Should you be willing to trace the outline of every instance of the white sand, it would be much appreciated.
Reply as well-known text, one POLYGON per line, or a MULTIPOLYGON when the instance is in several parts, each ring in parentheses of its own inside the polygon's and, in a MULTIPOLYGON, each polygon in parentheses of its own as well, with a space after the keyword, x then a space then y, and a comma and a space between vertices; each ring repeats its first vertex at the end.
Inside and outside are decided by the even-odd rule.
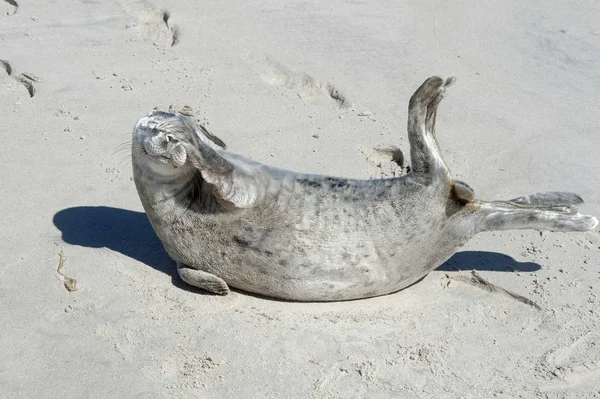
POLYGON ((17 1, 20 6, 15 14, 9 0, 0 1, 0 57, 12 66, 11 77, 0 68, 1 147, 0 336, 0 394, 3 398, 268 398, 455 398, 514 397, 589 398, 600 396, 600 255, 598 234, 542 234, 532 231, 481 234, 441 268, 413 287, 396 294, 368 300, 328 304, 302 304, 273 301, 237 292, 218 298, 185 287, 146 221, 131 176, 128 141, 136 119, 155 108, 190 105, 198 118, 234 150, 269 164, 310 172, 366 178, 383 174, 365 155, 374 146, 397 143, 407 154, 406 114, 409 97, 425 78, 435 74, 458 77, 438 113, 438 133, 445 157, 455 176, 468 182, 482 199, 506 199, 543 190, 574 190, 588 200, 582 211, 600 216, 599 173, 600 3, 592 1, 379 1, 277 1, 161 1, 17 1), (452 279, 473 269, 493 283, 536 301, 542 310, 452 279), (78 292, 67 292, 56 271, 61 247, 68 258, 63 272, 77 279, 78 292), (344 108, 318 85, 332 85, 351 106, 344 108), (33 83, 34 97, 14 78, 22 74, 41 80, 33 83), (160 8, 170 11, 169 28, 163 21, 160 8), (172 48, 173 31, 178 31, 178 43, 172 48))

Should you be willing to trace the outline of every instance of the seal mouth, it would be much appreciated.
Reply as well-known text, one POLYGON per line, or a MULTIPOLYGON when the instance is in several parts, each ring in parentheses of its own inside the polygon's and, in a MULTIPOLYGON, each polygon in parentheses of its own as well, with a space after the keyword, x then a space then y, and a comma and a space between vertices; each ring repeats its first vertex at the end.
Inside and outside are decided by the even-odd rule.
MULTIPOLYGON (((144 147, 145 146, 141 146, 143 152, 147 157, 155 159, 165 164, 171 163, 172 164, 173 163, 171 158, 161 155, 150 155, 144 147)), ((173 164, 174 167, 178 167, 177 166, 173 164)))

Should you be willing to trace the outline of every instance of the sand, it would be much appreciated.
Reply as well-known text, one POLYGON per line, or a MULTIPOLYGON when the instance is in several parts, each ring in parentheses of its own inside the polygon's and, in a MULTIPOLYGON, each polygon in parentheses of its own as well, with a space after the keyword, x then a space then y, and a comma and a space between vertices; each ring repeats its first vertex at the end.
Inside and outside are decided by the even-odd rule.
POLYGON ((183 285, 145 217, 131 177, 129 146, 132 127, 138 118, 154 109, 191 107, 195 117, 226 142, 232 150, 273 165, 309 172, 361 178, 391 176, 398 172, 386 161, 372 158, 372 148, 395 143, 407 154, 406 122, 408 98, 427 76, 457 76, 438 114, 438 133, 444 156, 456 177, 470 183, 479 199, 506 199, 539 191, 562 190, 577 192, 587 200, 582 212, 600 215, 599 174, 600 56, 599 3, 587 0, 478 2, 462 1, 230 1, 80 1, 3 0, 0 4, 0 73, 1 144, 0 203, 0 390, 3 398, 488 398, 600 398, 600 241, 598 232, 564 234, 523 231, 481 234, 420 283, 394 295, 345 303, 311 304, 280 302, 238 292, 219 298, 183 285), (472 270, 489 282, 534 302, 540 309, 510 296, 467 283, 472 270), (69 291, 57 270, 61 249, 66 257, 61 272, 77 281, 69 291))

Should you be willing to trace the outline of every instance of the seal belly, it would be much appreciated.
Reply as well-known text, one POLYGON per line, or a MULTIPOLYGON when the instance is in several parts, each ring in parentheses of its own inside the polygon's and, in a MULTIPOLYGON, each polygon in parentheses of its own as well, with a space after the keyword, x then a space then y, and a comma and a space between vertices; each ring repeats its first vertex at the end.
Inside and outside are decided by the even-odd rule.
MULTIPOLYGON (((249 210, 230 225, 222 226, 222 231, 235 231, 229 239, 227 260, 208 245, 206 249, 216 255, 207 271, 217 274, 233 287, 265 295, 296 300, 338 300, 380 295, 399 290, 417 280, 431 270, 431 259, 423 253, 433 236, 440 235, 445 216, 442 206, 437 212, 431 212, 435 207, 435 195, 424 189, 418 205, 401 198, 394 200, 387 197, 376 199, 378 191, 371 186, 369 195, 348 199, 342 192, 313 195, 296 191, 297 198, 293 200, 279 198, 279 206, 249 210), (431 196, 431 204, 422 200, 431 196), (421 207, 428 207, 430 212, 423 212, 421 207)), ((390 196, 396 191, 387 186, 381 188, 390 196)), ((348 191, 356 194, 356 187, 348 191)))

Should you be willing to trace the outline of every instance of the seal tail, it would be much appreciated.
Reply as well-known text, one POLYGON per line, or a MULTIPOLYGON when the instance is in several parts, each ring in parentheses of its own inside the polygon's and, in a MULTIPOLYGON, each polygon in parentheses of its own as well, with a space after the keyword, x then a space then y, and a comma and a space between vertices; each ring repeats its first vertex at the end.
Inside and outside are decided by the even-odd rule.
POLYGON ((576 210, 583 202, 582 198, 573 193, 563 192, 546 192, 520 197, 507 201, 476 202, 479 208, 478 214, 481 218, 477 224, 477 232, 496 230, 529 229, 570 232, 568 231, 586 231, 594 229, 598 224, 598 218, 588 215, 583 215, 576 210))

